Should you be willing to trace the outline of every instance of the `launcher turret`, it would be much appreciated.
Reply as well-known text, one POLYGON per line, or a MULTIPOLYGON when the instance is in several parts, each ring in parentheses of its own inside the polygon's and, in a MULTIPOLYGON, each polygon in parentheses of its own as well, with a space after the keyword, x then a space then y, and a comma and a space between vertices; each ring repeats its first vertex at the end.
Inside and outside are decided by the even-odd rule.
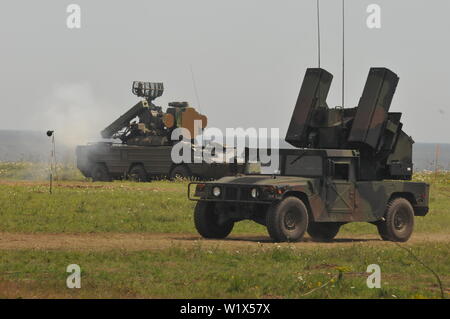
POLYGON ((351 108, 336 107, 331 109, 327 106, 326 99, 331 85, 332 75, 324 69, 316 68, 309 68, 306 72, 294 110, 285 140, 293 146, 304 148, 339 149, 354 149, 360 152, 359 175, 359 180, 388 179, 411 179, 412 171, 412 148, 413 140, 402 131, 401 113, 395 112, 388 112, 399 80, 395 73, 385 68, 371 68, 361 97, 357 107, 351 108))
POLYGON ((102 131, 101 134, 103 138, 120 138, 124 143, 128 138, 131 130, 130 123, 134 118, 139 117, 139 122, 143 123, 149 120, 153 115, 157 117, 161 114, 161 108, 156 106, 152 102, 153 100, 162 95, 164 90, 163 83, 154 83, 134 81, 132 87, 132 91, 136 96, 146 98, 139 102, 131 108, 102 131), (122 132, 121 132, 124 128, 128 128, 122 132))
POLYGON ((165 114, 160 106, 153 105, 153 100, 161 96, 164 90, 163 83, 157 83, 134 81, 132 87, 133 94, 144 99, 139 102, 104 129, 101 134, 103 138, 119 138, 124 144, 135 145, 171 145, 173 141, 170 138, 172 131, 177 128, 184 128, 189 131, 191 139, 195 138, 197 133, 194 127, 194 122, 197 120, 201 122, 200 129, 206 128, 207 122, 207 117, 199 113, 186 102, 170 102, 165 114))

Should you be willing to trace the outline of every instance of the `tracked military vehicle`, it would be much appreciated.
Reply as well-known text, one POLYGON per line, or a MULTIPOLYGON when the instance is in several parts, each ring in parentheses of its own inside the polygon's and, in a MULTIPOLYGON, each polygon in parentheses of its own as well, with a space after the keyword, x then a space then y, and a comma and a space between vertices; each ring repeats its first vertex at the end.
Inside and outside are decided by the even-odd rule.
MULTIPOLYGON (((161 107, 155 105, 152 101, 162 95, 164 90, 163 83, 155 83, 135 81, 132 86, 133 95, 144 98, 104 129, 100 135, 105 139, 121 140, 121 143, 111 142, 101 142, 78 146, 76 150, 77 166, 85 177, 90 177, 95 181, 108 181, 127 178, 137 181, 147 181, 154 177, 185 178, 195 177, 204 180, 214 179, 244 171, 244 164, 198 161, 194 161, 195 147, 193 141, 207 124, 207 117, 199 113, 186 102, 171 102, 165 113, 161 107), (190 162, 174 163, 171 157, 172 147, 177 143, 189 143, 192 155, 190 162), (189 141, 171 140, 171 133, 177 128, 185 128, 189 133, 191 138, 189 141), (194 120, 200 123, 200 131, 196 130, 194 120)), ((220 147, 214 149, 220 152, 220 147)))
POLYGON ((402 130, 401 113, 388 111, 399 79, 395 73, 385 68, 371 68, 358 106, 353 108, 328 108, 326 100, 332 79, 330 72, 320 68, 310 68, 306 72, 294 110, 285 140, 296 148, 279 150, 280 162, 279 174, 267 175, 240 175, 222 178, 214 182, 189 184, 189 199, 197 201, 194 214, 196 230, 205 238, 225 238, 232 230, 234 223, 242 220, 249 219, 266 226, 270 237, 275 241, 300 241, 306 232, 315 240, 324 241, 332 240, 337 234, 341 226, 350 222, 368 222, 376 225, 382 240, 405 242, 412 234, 415 216, 425 216, 428 210, 429 184, 412 182, 412 139, 402 130))

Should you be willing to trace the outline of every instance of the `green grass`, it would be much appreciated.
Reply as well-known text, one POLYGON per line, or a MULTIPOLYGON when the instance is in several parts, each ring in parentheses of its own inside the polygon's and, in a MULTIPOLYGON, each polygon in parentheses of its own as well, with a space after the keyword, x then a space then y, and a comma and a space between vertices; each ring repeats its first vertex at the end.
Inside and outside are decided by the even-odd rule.
MULTIPOLYGON (((167 249, 144 251, 106 250, 100 251, 49 250, 0 250, 0 297, 80 297, 229 298, 438 298, 440 293, 434 276, 404 250, 392 243, 355 242, 344 245, 323 245, 311 247, 309 242, 299 245, 257 244, 244 248, 215 248, 200 241, 190 246, 173 244, 167 249), (74 263, 80 265, 82 270, 82 289, 66 289, 66 266, 74 263), (380 264, 382 272, 382 289, 370 289, 366 287, 367 264, 380 264)), ((82 179, 58 182, 50 195, 47 182, 20 182, 21 170, 14 166, 13 171, 0 171, 0 232, 39 233, 195 233, 192 214, 195 203, 186 199, 186 182, 159 181, 148 183, 115 182, 111 183, 92 183, 82 179)), ((415 233, 448 234, 450 227, 450 173, 432 174, 415 174, 415 179, 431 183, 430 214, 416 218, 415 233)), ((450 282, 450 258, 448 242, 425 242, 405 244, 422 260, 441 276, 448 297, 450 282)), ((361 234, 376 234, 375 226, 364 223, 351 223, 343 227, 341 233, 349 237, 361 234)), ((253 222, 239 222, 232 233, 267 235, 265 228, 253 222)))
MULTIPOLYGON (((49 164, 45 163, 19 162, 0 162, 0 179, 5 180, 22 180, 39 181, 48 180, 50 172, 49 164)), ((76 167, 74 164, 57 164, 53 179, 58 180, 83 181, 87 181, 87 180, 76 167)))
MULTIPOLYGON (((15 282, 15 297, 43 296, 54 297, 123 297, 178 298, 385 298, 439 298, 440 292, 436 279, 404 251, 393 244, 388 244, 384 247, 368 247, 362 243, 343 248, 301 249, 291 247, 279 248, 275 247, 235 251, 227 251, 219 249, 202 249, 201 244, 197 247, 185 249, 176 246, 162 251, 144 251, 134 252, 120 251, 98 252, 35 251, 3 251, 0 275, 4 282, 15 282), (74 263, 81 266, 81 289, 67 289, 66 284, 66 266, 74 263), (382 289, 369 289, 366 284, 367 276, 367 266, 373 262, 381 266, 382 289), (317 288, 327 283, 323 288, 317 288)), ((450 256, 444 244, 415 245, 415 252, 422 260, 432 260, 440 255, 439 263, 434 264, 435 271, 441 274, 441 279, 448 288, 450 269, 450 256)), ((0 297, 10 297, 10 291, 0 291, 0 297)))
MULTIPOLYGON (((0 231, 17 232, 50 232, 54 233, 69 232, 173 232, 177 233, 194 232, 192 215, 195 203, 187 199, 186 192, 187 182, 158 181, 149 183, 115 182, 111 183, 61 183, 53 188, 53 194, 49 193, 48 184, 0 184, 0 231)), ((235 231, 252 232, 262 229, 258 225, 248 222, 237 226, 235 231)))
MULTIPOLYGON (((93 183, 87 182, 61 182, 54 187, 51 195, 45 182, 26 184, 12 182, 0 184, 0 231, 19 232, 51 232, 55 233, 68 232, 159 232, 194 233, 192 214, 196 203, 186 199, 187 182, 156 181, 149 183, 137 183, 117 181, 110 183, 93 183)), ((450 174, 441 174, 436 182, 431 179, 430 213, 426 216, 416 218, 415 232, 447 233, 450 226, 450 174)), ((376 227, 367 223, 351 223, 342 227, 342 234, 361 234, 376 233, 376 227)), ((249 221, 237 223, 234 233, 251 233, 266 234, 264 227, 249 221)))

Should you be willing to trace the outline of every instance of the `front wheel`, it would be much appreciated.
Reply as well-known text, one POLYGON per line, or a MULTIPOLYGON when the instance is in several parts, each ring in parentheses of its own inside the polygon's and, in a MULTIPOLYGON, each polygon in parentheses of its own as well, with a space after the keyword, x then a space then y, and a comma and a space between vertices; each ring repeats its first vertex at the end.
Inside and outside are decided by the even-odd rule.
POLYGON ((191 174, 189 170, 190 169, 183 165, 178 165, 173 168, 170 173, 169 176, 171 180, 186 179, 190 178, 191 176, 191 174))
POLYGON ((130 169, 129 174, 129 178, 131 181, 138 182, 145 182, 149 181, 148 175, 145 169, 142 165, 135 165, 130 169))
POLYGON ((91 170, 91 175, 92 179, 94 182, 99 181, 111 181, 112 179, 107 168, 104 164, 98 163, 96 164, 95 164, 91 170))
POLYGON ((410 237, 413 231, 414 225, 414 211, 410 202, 404 198, 399 197, 392 200, 388 203, 383 221, 380 221, 376 224, 380 235, 382 239, 397 242, 406 242, 410 237))
POLYGON ((221 215, 217 214, 215 210, 215 204, 210 202, 205 202, 199 201, 196 205, 194 213, 194 218, 195 226, 198 232, 202 237, 207 238, 212 238, 219 239, 227 237, 231 232, 234 226, 234 222, 229 220, 225 220, 221 219, 221 215))
POLYGON ((279 242, 289 241, 294 242, 301 240, 308 227, 308 216, 307 209, 303 201, 296 197, 291 196, 284 199, 278 203, 271 206, 267 213, 266 220, 266 224, 269 235, 274 241, 279 242))

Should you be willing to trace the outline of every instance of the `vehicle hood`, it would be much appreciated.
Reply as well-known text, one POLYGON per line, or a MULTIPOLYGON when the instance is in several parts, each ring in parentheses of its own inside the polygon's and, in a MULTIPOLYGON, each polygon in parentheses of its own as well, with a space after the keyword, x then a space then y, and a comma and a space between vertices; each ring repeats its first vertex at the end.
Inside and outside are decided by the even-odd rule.
POLYGON ((275 178, 271 175, 240 175, 238 176, 227 176, 210 183, 211 184, 221 184, 223 183, 228 184, 251 185, 305 185, 309 182, 314 180, 312 178, 308 178, 295 176, 275 176, 275 178))

